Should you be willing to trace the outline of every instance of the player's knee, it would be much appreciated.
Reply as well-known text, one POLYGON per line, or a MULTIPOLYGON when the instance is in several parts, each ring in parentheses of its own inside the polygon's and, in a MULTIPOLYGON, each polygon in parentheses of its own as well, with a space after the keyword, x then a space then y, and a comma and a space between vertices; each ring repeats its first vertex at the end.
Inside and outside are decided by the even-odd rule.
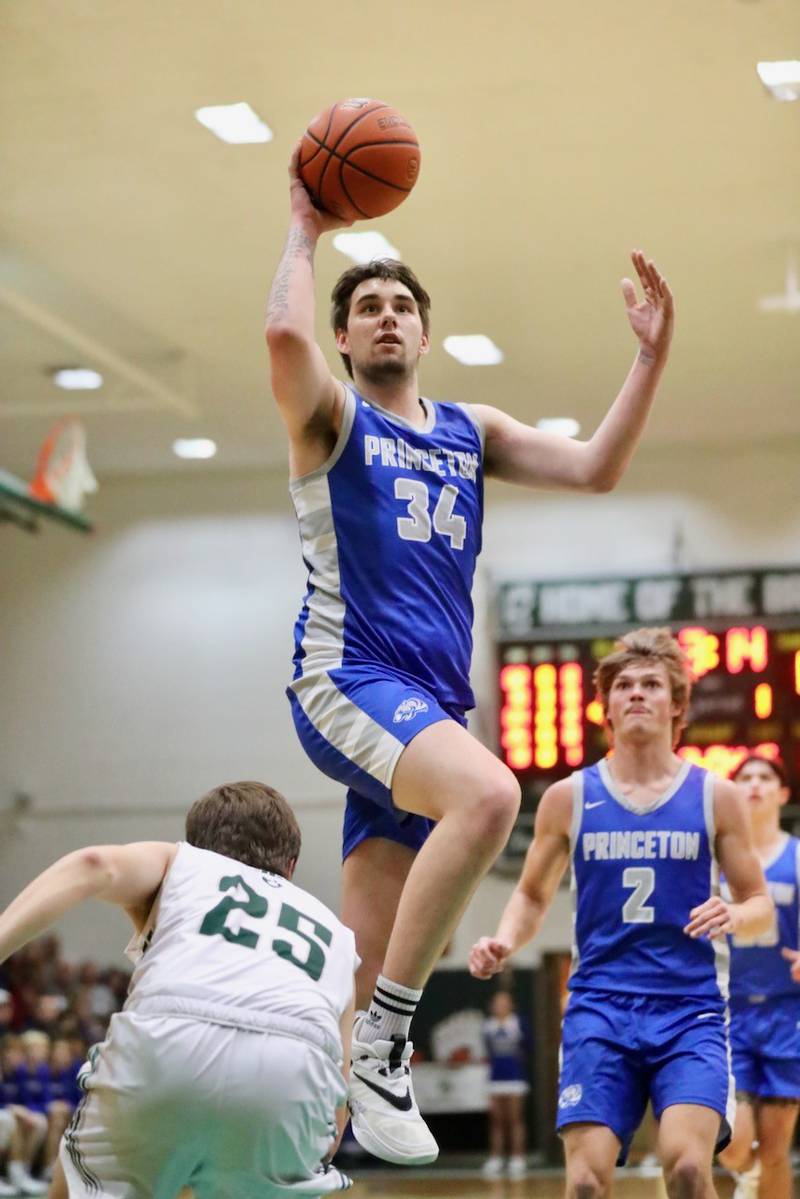
POLYGON ((472 826, 475 835, 484 843, 504 844, 513 826, 519 810, 521 795, 519 784, 510 771, 503 770, 498 772, 487 782, 474 802, 475 822, 472 826))
POLYGON ((718 1154, 719 1162, 727 1169, 737 1173, 748 1167, 752 1151, 750 1142, 744 1138, 739 1140, 733 1139, 726 1149, 718 1154))
POLYGON ((602 1178, 600 1174, 587 1163, 581 1162, 573 1165, 569 1173, 567 1192, 568 1199, 604 1199, 609 1193, 609 1185, 608 1180, 602 1178))
POLYGON ((689 1149, 680 1154, 675 1161, 669 1164, 665 1171, 667 1188, 670 1199, 699 1199, 706 1194, 706 1180, 707 1170, 705 1165, 695 1151, 689 1149))

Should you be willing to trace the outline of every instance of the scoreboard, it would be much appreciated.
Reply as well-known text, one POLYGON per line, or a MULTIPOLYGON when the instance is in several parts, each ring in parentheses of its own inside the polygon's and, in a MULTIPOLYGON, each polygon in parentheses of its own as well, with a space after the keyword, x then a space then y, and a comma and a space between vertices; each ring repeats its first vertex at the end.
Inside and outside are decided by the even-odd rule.
POLYGON ((728 775, 752 748, 768 756, 780 755, 786 763, 796 803, 800 802, 800 570, 782 569, 659 576, 637 579, 602 579, 555 582, 520 581, 501 584, 497 596, 499 743, 501 757, 517 775, 523 788, 523 810, 531 813, 546 786, 575 769, 597 762, 608 750, 600 704, 596 700, 593 676, 597 660, 611 650, 617 636, 632 628, 655 625, 671 627, 687 655, 695 677, 688 722, 678 752, 693 762, 728 775))

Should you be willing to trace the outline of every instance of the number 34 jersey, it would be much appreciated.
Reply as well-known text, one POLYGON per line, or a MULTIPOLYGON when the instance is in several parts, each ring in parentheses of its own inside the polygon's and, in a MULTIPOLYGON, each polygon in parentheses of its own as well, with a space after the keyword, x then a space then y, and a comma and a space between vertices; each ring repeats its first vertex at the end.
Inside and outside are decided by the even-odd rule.
POLYGON ((294 678, 353 665, 383 668, 423 685, 442 703, 468 709, 475 704, 469 685, 473 612, 471 591, 476 560, 481 547, 483 504, 481 428, 466 405, 421 401, 426 423, 419 428, 348 389, 339 436, 329 460, 318 470, 291 482, 291 493, 299 523, 303 557, 308 570, 308 589, 295 629, 294 678))
POLYGON ((187 1012, 200 1011, 203 1006, 227 1009, 236 1023, 275 1014, 312 1024, 340 1045, 339 1019, 352 999, 357 958, 354 936, 319 900, 279 875, 264 872, 224 856, 181 842, 142 933, 133 939, 127 951, 135 964, 127 1006, 135 1009, 140 1000, 186 1000, 187 1012))
POLYGON ((684 762, 666 793, 645 809, 633 807, 617 788, 605 760, 573 775, 572 884, 575 903, 575 932, 570 989, 706 999, 717 1003, 726 999, 729 955, 726 939, 690 938, 683 930, 689 921, 691 910, 719 892, 719 873, 715 853, 713 776, 703 769, 684 762))

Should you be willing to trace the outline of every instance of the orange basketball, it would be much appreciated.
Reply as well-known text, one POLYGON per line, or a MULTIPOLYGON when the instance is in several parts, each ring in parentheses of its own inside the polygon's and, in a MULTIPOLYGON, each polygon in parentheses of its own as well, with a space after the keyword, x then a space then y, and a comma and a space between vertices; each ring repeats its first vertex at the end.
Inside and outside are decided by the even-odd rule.
POLYGON ((332 105, 321 113, 311 122, 302 139, 299 163, 300 176, 317 206, 345 220, 372 218, 384 215, 399 205, 413 188, 419 173, 420 147, 413 129, 405 118, 395 109, 381 101, 369 99, 348 99, 332 105))

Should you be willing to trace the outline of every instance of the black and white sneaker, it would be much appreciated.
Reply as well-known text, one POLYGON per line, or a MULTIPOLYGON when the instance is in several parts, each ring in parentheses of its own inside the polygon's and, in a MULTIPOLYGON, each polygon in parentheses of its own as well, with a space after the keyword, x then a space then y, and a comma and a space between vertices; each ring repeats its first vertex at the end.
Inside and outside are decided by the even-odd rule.
POLYGON ((315 1196, 350 1189, 353 1185, 353 1180, 331 1163, 320 1163, 312 1178, 300 1183, 292 1182, 291 1187, 292 1191, 308 1192, 315 1196))
POLYGON ((375 1156, 394 1164, 417 1165, 433 1162, 438 1156, 438 1146, 421 1116, 414 1097, 409 1064, 414 1044, 400 1036, 368 1043, 359 1041, 358 1032, 363 1014, 359 1013, 354 1027, 349 1090, 349 1103, 354 1137, 361 1146, 375 1156))

